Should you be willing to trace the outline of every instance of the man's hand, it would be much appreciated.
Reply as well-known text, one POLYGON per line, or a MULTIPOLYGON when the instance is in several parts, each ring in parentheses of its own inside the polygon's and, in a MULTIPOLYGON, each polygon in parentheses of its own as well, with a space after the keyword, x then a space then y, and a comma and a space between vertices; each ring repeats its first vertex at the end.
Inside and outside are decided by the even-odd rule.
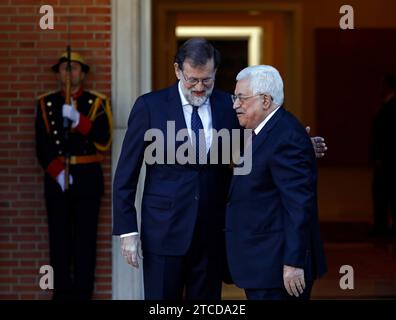
MULTIPOLYGON (((327 147, 325 143, 325 139, 322 137, 317 136, 315 137, 311 137, 311 141, 315 151, 316 158, 321 158, 325 155, 325 151, 327 151, 327 147)), ((306 127, 306 130, 309 135, 310 132, 310 127, 306 127)))
POLYGON ((73 101, 71 105, 67 104, 64 104, 62 108, 62 116, 72 121, 72 127, 74 128, 78 125, 80 118, 80 114, 73 106, 73 101))
POLYGON ((138 261, 138 257, 143 258, 141 254, 139 252, 140 242, 139 235, 137 234, 135 235, 131 235, 126 237, 122 237, 120 238, 121 246, 121 252, 124 258, 127 260, 128 264, 132 265, 133 267, 138 268, 139 266, 138 261))
MULTIPOLYGON (((62 170, 58 175, 56 178, 56 180, 60 186, 63 193, 65 190, 65 170, 62 170)), ((69 173, 69 183, 70 185, 73 184, 73 178, 69 173)))
POLYGON ((299 268, 297 268, 290 266, 284 265, 283 270, 283 275, 284 285, 289 295, 299 297, 300 294, 302 294, 304 289, 305 289, 304 270, 299 268))

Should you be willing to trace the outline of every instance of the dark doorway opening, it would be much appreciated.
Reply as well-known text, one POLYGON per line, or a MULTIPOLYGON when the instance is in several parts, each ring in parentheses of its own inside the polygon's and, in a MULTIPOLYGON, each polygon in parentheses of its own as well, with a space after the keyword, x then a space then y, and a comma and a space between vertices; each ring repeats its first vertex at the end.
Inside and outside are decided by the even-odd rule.
MULTIPOLYGON (((235 86, 235 78, 239 71, 240 71, 248 65, 248 39, 219 39, 217 40, 209 40, 220 52, 221 56, 221 64, 217 72, 216 77, 216 88, 230 93, 230 94, 234 92, 235 86)), ((179 38, 177 42, 177 46, 179 47, 188 39, 183 39, 179 38)))

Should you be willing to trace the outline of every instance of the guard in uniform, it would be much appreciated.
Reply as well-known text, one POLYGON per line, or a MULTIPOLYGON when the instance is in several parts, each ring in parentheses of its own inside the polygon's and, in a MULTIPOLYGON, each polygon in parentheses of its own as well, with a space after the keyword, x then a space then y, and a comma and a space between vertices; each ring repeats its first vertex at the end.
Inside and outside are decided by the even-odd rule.
POLYGON ((67 54, 62 55, 52 69, 56 73, 61 86, 60 91, 43 94, 38 99, 36 118, 36 148, 38 160, 45 173, 44 181, 46 206, 48 218, 50 249, 50 262, 54 272, 54 299, 90 299, 93 293, 96 258, 96 249, 97 227, 100 204, 104 189, 104 184, 101 166, 102 153, 110 148, 111 140, 112 122, 109 102, 105 95, 92 91, 85 91, 82 85, 89 68, 80 54, 71 52, 71 89, 72 101, 70 105, 65 104, 66 72, 67 54), (69 189, 65 191, 65 153, 70 154, 69 179, 69 189), (64 118, 71 122, 71 127, 64 126, 64 118))

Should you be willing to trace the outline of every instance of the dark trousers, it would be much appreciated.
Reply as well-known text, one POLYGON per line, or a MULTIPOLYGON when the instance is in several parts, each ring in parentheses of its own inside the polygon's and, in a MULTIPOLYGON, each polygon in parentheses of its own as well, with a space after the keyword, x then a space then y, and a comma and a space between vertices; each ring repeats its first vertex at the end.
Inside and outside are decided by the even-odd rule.
POLYGON ((55 192, 46 195, 46 202, 48 217, 50 248, 50 262, 54 272, 54 292, 53 299, 76 299, 83 300, 91 298, 94 286, 94 278, 96 258, 96 248, 97 226, 100 204, 100 196, 78 196, 71 193, 68 200, 64 192, 55 192))
POLYGON ((299 297, 290 296, 284 287, 280 288, 258 289, 245 289, 245 293, 248 300, 309 300, 313 284, 313 281, 306 281, 306 287, 303 292, 299 297))
POLYGON ((389 209, 390 209, 392 217, 393 228, 396 232, 396 188, 395 181, 396 175, 393 170, 377 169, 374 172, 372 188, 373 195, 374 215, 374 227, 376 232, 382 233, 386 232, 389 227, 389 209))
POLYGON ((144 252, 143 264, 145 297, 146 300, 179 300, 183 299, 183 293, 186 300, 221 300, 222 272, 222 255, 217 254, 213 249, 216 243, 209 244, 201 240, 205 238, 205 225, 198 220, 194 233, 191 245, 187 253, 182 256, 165 256, 144 252))

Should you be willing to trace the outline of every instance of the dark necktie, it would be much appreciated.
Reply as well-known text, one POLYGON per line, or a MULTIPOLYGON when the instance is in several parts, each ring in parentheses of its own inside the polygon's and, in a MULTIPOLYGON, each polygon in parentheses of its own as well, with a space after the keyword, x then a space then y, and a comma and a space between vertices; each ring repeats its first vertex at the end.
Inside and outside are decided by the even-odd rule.
MULTIPOLYGON (((197 164, 199 164, 199 160, 200 158, 203 160, 206 158, 206 146, 205 139, 201 139, 204 141, 200 141, 199 132, 200 129, 204 130, 203 129, 203 125, 200 117, 198 113, 198 106, 192 106, 193 110, 191 120, 191 128, 195 135, 195 145, 194 143, 194 139, 192 140, 193 142, 193 146, 195 147, 196 157, 197 164), (199 149, 199 154, 198 152, 199 149)), ((205 161, 200 161, 204 164, 205 161)))

